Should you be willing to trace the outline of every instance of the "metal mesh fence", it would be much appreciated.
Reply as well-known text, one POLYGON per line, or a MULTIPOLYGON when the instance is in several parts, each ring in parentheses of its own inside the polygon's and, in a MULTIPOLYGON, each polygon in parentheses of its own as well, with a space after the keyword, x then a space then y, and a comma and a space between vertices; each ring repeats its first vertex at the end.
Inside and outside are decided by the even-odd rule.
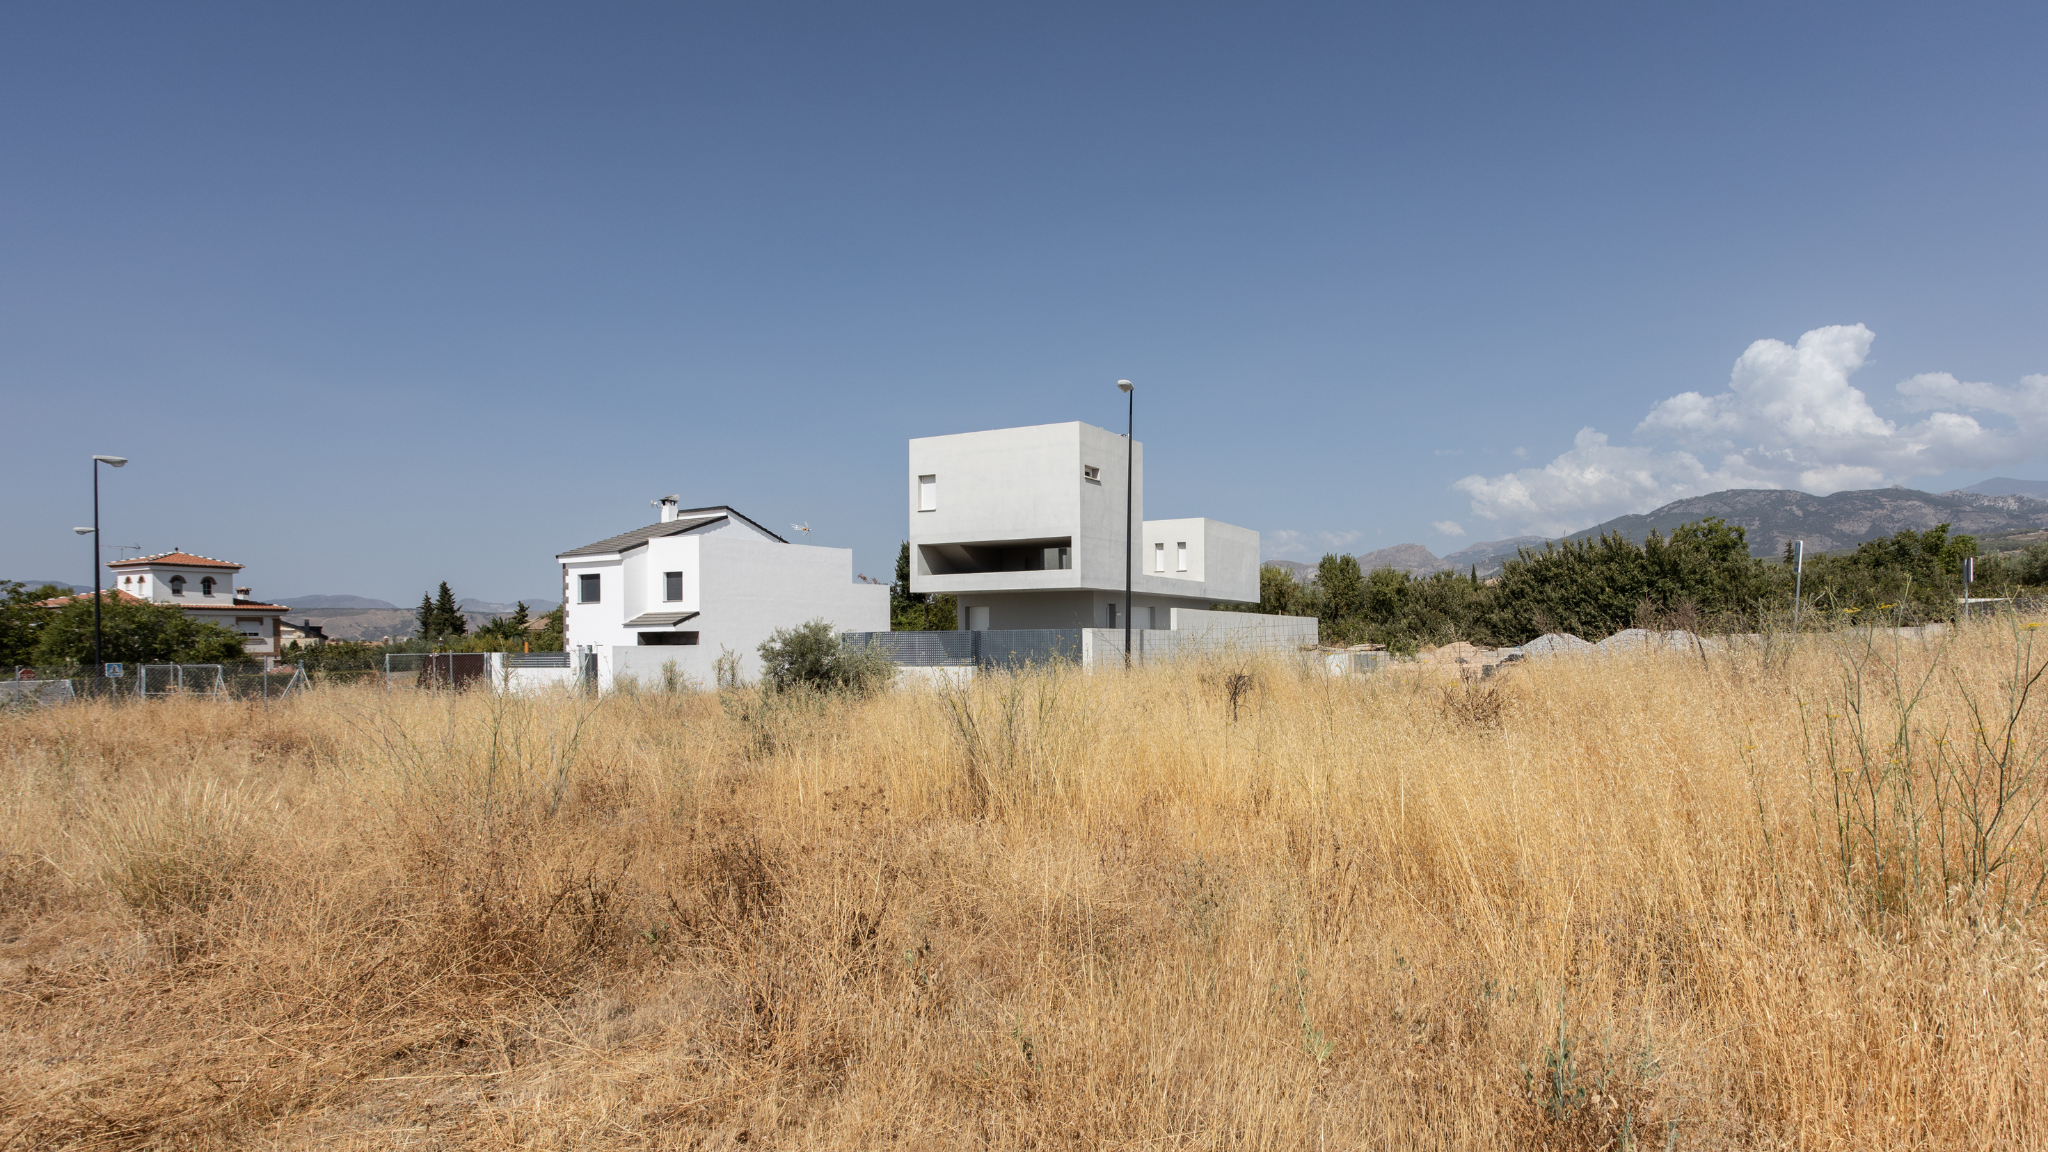
POLYGON ((223 666, 216 664, 146 664, 135 667, 136 694, 143 697, 164 696, 176 693, 210 696, 227 694, 223 666))
POLYGON ((0 682, 0 707, 31 707, 71 702, 77 695, 70 679, 29 679, 0 682))
POLYGON ((842 634, 842 642, 863 647, 880 647, 899 665, 909 667, 972 666, 987 668, 1013 668, 1062 660, 1077 661, 1081 658, 1082 628, 1063 629, 1023 629, 960 631, 855 632, 842 634))

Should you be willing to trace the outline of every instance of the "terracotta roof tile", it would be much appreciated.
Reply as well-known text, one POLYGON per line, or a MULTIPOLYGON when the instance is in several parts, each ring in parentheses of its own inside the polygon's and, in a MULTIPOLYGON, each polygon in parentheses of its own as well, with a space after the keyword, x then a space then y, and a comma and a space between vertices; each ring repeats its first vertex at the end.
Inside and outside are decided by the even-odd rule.
POLYGON ((133 567, 154 564, 200 567, 216 567, 238 569, 245 567, 240 564, 177 551, 110 562, 106 566, 110 568, 133 567))
MULTIPOLYGON (((60 608, 72 602, 90 600, 94 595, 90 592, 83 592, 68 596, 54 598, 37 602, 37 607, 60 608)), ((125 591, 108 588, 105 592, 117 598, 115 602, 124 601, 143 604, 143 599, 125 591)))

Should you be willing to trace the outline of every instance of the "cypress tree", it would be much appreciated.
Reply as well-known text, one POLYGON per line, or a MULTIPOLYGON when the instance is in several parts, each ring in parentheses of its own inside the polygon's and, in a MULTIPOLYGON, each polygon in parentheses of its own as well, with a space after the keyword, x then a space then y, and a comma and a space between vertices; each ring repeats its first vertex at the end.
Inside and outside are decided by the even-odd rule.
POLYGON ((423 593, 421 604, 416 613, 418 636, 422 639, 431 639, 439 634, 438 621, 431 593, 423 593))
POLYGON ((466 621, 461 614, 447 582, 441 581, 431 609, 437 624, 436 635, 465 635, 467 631, 466 621))

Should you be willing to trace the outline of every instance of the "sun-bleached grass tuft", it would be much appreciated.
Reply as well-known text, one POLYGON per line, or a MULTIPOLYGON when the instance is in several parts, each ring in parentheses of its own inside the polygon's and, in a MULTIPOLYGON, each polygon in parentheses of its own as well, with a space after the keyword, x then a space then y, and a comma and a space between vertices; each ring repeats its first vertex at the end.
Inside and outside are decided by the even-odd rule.
POLYGON ((647 691, 608 698, 326 690, 262 710, 193 699, 0 713, 0 1145, 55 1148, 440 1147, 1887 1148, 2048 1146, 2048 870, 2042 644, 2024 627, 1980 625, 1933 645, 1844 634, 1754 650, 1538 660, 1473 687, 1420 677, 1329 679, 1281 663, 1225 662, 1089 675, 1066 668, 860 697, 647 691))

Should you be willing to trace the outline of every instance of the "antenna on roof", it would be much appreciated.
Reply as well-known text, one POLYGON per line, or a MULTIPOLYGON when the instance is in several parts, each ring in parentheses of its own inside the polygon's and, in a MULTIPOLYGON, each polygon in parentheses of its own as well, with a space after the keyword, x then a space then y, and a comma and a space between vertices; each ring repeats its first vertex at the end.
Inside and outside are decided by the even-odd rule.
POLYGON ((804 534, 806 540, 811 530, 807 522, 802 524, 791 523, 791 530, 804 534))

